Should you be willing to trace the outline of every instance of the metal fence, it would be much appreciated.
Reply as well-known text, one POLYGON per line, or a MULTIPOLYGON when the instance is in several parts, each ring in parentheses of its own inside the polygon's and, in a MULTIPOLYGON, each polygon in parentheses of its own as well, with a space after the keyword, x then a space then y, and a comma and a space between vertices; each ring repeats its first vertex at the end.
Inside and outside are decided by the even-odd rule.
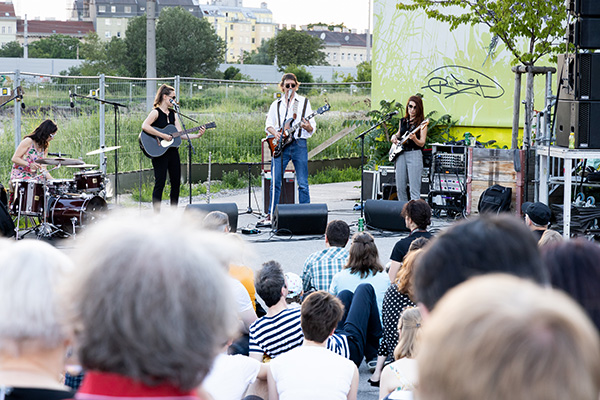
MULTIPOLYGON (((260 162, 260 142, 264 135, 265 114, 278 92, 277 82, 229 81, 182 77, 178 76, 153 80, 134 78, 103 76, 84 77, 34 74, 16 71, 0 73, 4 79, 3 86, 14 89, 20 86, 23 90, 23 100, 10 103, 0 110, 0 182, 6 182, 10 173, 12 155, 21 138, 32 132, 39 123, 48 117, 56 121, 60 132, 50 144, 49 151, 80 159, 112 174, 116 166, 119 172, 132 171, 151 168, 151 161, 140 154, 138 136, 148 109, 146 92, 148 84, 154 88, 163 83, 171 85, 176 89, 182 112, 196 121, 184 119, 187 129, 214 120, 218 128, 208 131, 200 140, 194 141, 195 153, 192 158, 192 163, 207 163, 210 155, 213 163, 260 162), (85 156, 89 152, 104 146, 122 146, 118 151, 118 165, 115 161, 116 153, 106 153, 104 158, 100 155, 85 156), (114 107, 92 98, 125 104, 126 108, 114 107), (70 90, 74 97, 71 105, 70 90)), ((314 148, 340 131, 345 120, 356 118, 370 109, 370 82, 360 83, 326 83, 302 84, 298 92, 308 97, 314 109, 328 101, 331 105, 331 111, 317 118, 318 131, 309 142, 309 148, 314 148)), ((358 155, 351 138, 344 138, 322 153, 316 158, 338 158, 358 155)), ((56 170, 54 177, 70 177, 72 170, 56 170)), ((187 161, 187 153, 181 145, 182 162, 187 161)), ((0 97, 5 100, 11 97, 0 97)))

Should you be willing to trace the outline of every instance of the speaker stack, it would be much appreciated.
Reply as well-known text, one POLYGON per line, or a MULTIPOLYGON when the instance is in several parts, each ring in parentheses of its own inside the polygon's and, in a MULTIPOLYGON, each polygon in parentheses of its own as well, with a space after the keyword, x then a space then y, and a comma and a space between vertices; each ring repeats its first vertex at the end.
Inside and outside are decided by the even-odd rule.
POLYGON ((569 25, 568 39, 576 48, 575 53, 558 56, 558 71, 559 101, 557 106, 556 123, 556 142, 558 146, 569 147, 569 134, 573 131, 575 138, 575 149, 600 149, 600 53, 581 52, 581 50, 596 50, 600 48, 600 0, 568 0, 567 5, 572 17, 573 23, 569 25))

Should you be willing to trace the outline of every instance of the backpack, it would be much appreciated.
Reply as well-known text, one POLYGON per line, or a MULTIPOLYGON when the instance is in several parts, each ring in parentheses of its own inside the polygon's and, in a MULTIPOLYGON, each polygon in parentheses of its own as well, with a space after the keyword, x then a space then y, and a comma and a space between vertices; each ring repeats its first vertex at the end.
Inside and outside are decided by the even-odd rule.
POLYGON ((9 214, 8 209, 4 203, 0 201, 0 237, 4 236, 9 237, 13 237, 15 234, 15 226, 9 214))
POLYGON ((478 205, 478 209, 479 213, 484 213, 488 212, 495 213, 506 212, 510 211, 512 193, 512 189, 497 184, 488 188, 481 194, 478 205))

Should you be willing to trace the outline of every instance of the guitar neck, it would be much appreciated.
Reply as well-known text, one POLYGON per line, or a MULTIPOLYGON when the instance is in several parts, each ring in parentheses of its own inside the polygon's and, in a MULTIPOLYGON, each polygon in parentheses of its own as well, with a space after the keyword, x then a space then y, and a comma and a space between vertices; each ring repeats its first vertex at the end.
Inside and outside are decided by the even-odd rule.
MULTIPOLYGON (((292 134, 293 133, 300 127, 301 123, 301 121, 299 121, 299 122, 293 125, 288 131, 288 133, 292 134)), ((316 114, 317 116, 317 112, 316 111, 305 117, 304 118, 304 119, 308 120, 312 119, 316 114)))
POLYGON ((196 127, 184 130, 185 131, 178 131, 173 133, 172 136, 174 138, 198 131, 199 130, 206 126, 207 125, 203 125, 196 127))

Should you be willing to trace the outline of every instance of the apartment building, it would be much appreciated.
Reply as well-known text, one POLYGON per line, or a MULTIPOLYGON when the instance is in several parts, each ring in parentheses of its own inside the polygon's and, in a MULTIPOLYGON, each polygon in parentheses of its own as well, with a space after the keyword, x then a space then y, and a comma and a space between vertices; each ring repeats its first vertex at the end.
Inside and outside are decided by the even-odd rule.
POLYGON ((15 14, 15 10, 13 4, 9 2, 0 2, 0 46, 12 41, 16 41, 17 27, 17 19, 15 14))
POLYGON ((331 31, 325 26, 313 26, 310 30, 304 25, 303 30, 310 35, 319 37, 324 41, 325 45, 323 51, 327 56, 327 61, 331 66, 350 67, 355 67, 359 64, 367 59, 366 37, 366 33, 360 34, 350 30, 336 27, 331 31))

